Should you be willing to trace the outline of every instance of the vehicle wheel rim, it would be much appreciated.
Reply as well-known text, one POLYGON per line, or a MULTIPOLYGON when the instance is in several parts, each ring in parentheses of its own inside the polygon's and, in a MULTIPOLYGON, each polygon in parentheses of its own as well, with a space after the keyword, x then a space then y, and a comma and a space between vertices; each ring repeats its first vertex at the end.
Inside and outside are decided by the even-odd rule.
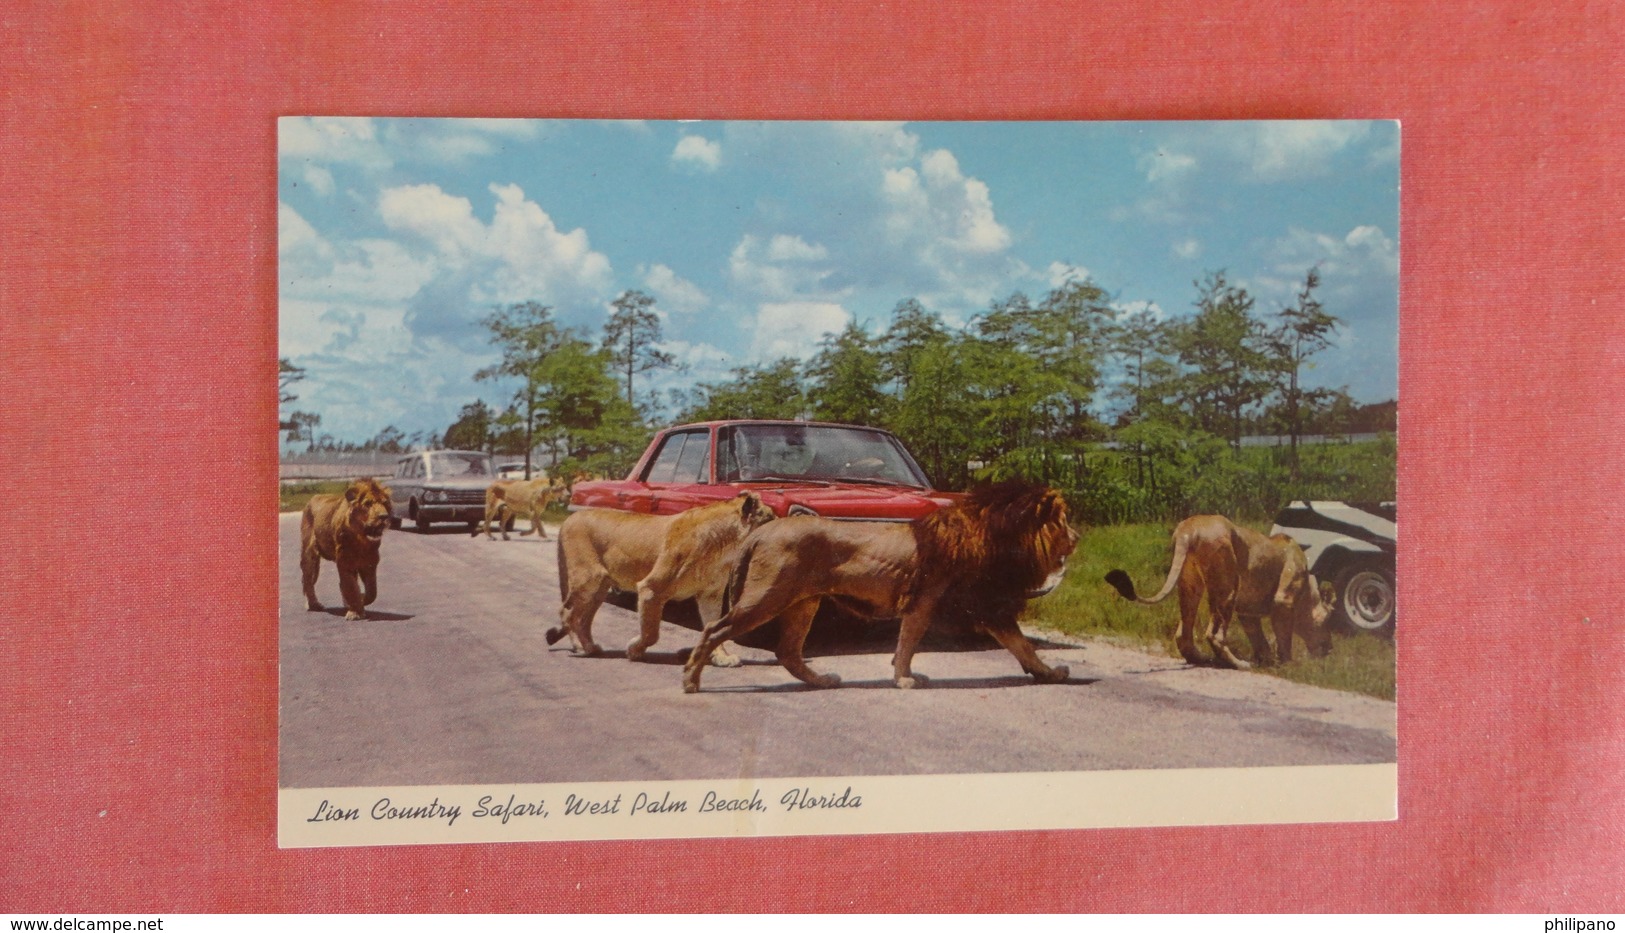
POLYGON ((1353 625, 1362 629, 1375 630, 1384 628, 1391 622, 1394 612, 1394 594, 1392 586, 1383 575, 1374 571, 1361 571, 1350 578, 1344 593, 1345 614, 1353 625))

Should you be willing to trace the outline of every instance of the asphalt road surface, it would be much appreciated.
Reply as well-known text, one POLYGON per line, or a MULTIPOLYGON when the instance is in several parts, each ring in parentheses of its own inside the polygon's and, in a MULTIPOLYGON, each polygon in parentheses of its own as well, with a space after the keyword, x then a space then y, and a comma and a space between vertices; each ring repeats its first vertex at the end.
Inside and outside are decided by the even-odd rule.
POLYGON ((932 678, 928 687, 905 692, 890 685, 890 645, 882 639, 809 659, 814 669, 841 674, 841 688, 815 691, 788 675, 766 650, 742 648, 744 667, 706 670, 701 694, 682 693, 680 650, 696 644, 697 632, 667 623, 647 663, 628 663, 622 650, 637 630, 634 614, 606 604, 593 627, 604 657, 574 657, 566 640, 548 647, 543 632, 559 618, 555 541, 528 536, 507 541, 472 538, 461 525, 385 534, 379 596, 366 621, 344 621, 335 567, 325 561, 316 591, 328 609, 308 612, 301 594, 297 514, 281 516, 281 696, 280 785, 287 788, 1019 772, 1374 763, 1396 761, 1395 704, 1299 685, 1256 673, 1204 669, 1099 643, 1040 638, 1039 651, 1051 664, 1068 663, 1072 679, 1059 685, 1038 685, 998 646, 921 652, 913 667, 932 678))

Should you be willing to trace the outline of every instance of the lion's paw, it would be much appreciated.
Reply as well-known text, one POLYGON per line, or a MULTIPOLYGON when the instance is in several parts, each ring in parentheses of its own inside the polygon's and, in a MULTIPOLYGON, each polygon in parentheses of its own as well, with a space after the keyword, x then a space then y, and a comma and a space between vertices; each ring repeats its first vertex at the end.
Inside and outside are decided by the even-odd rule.
POLYGON ((307 601, 307 611, 321 611, 325 608, 323 604, 313 600, 307 601))
POLYGON ((1070 675, 1069 667, 1066 665, 1057 665, 1047 673, 1043 674, 1035 674, 1035 678, 1040 682, 1047 683, 1061 683, 1067 681, 1070 675))
POLYGON ((915 673, 909 676, 903 677, 896 677, 894 682, 897 687, 901 689, 912 689, 927 686, 930 680, 926 675, 915 673))
POLYGON ((719 647, 718 649, 714 650, 710 658, 710 663, 714 666, 724 668, 730 668, 742 666, 742 659, 738 656, 728 652, 719 647))
POLYGON ((816 675, 809 681, 810 685, 816 688, 823 689, 832 688, 838 686, 841 682, 841 677, 836 674, 822 674, 816 675))
POLYGON ((361 613, 353 610, 351 610, 346 613, 345 618, 346 621, 357 621, 364 620, 365 616, 361 613))
POLYGON ((641 637, 633 639, 627 646, 626 651, 626 656, 629 661, 641 661, 645 658, 646 648, 641 637))
POLYGON ((547 630, 545 634, 546 644, 551 645, 555 644, 567 634, 566 628, 561 627, 552 627, 547 630))

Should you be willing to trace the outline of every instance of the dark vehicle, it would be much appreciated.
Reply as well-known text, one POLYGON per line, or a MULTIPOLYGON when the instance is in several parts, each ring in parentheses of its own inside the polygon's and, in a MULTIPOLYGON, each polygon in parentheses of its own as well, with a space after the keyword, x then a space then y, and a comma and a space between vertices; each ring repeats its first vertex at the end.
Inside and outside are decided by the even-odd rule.
POLYGON ((1293 501, 1278 514, 1270 533, 1287 533, 1303 547, 1311 570, 1319 580, 1331 582, 1336 592, 1333 619, 1352 630, 1391 634, 1396 623, 1396 503, 1363 503, 1332 501, 1293 501))
POLYGON ((454 521, 466 523, 471 529, 484 517, 486 490, 494 480, 495 472, 491 456, 480 451, 438 450, 420 452, 401 457, 389 482, 392 504, 391 527, 399 528, 404 520, 411 520, 419 531, 427 531, 434 522, 454 521))
POLYGON ((570 509, 598 507, 653 514, 674 514, 752 490, 779 516, 809 514, 844 520, 909 521, 926 515, 955 500, 957 495, 937 492, 899 439, 887 431, 859 426, 809 422, 763 421, 721 421, 677 426, 659 433, 626 479, 581 482, 574 487, 570 509))

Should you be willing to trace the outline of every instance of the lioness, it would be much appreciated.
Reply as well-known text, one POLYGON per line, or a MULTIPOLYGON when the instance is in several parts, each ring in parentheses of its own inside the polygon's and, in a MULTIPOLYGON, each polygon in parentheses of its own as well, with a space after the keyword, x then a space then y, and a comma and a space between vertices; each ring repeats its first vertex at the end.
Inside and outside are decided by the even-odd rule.
MULTIPOLYGON (((669 516, 638 514, 595 508, 573 513, 560 528, 558 551, 562 624, 545 633, 549 645, 570 634, 581 654, 592 655, 600 652, 590 633, 593 619, 612 586, 637 591, 641 633, 627 645, 627 658, 637 662, 658 639, 662 611, 669 600, 695 598, 703 621, 711 623, 718 619, 729 575, 746 535, 775 517, 755 493, 748 493, 669 516)), ((719 648, 712 662, 726 667, 738 664, 738 659, 719 648)))
POLYGON ((313 496, 303 511, 301 522, 301 570, 308 611, 318 611, 324 608, 314 593, 322 559, 335 561, 343 602, 347 609, 346 621, 365 618, 364 608, 375 601, 377 594, 376 570, 378 566, 381 540, 390 515, 390 492, 374 480, 369 478, 353 481, 342 495, 321 494, 313 496))
POLYGON ((486 490, 486 502, 484 518, 480 526, 471 532, 471 536, 476 536, 483 531, 488 539, 495 540, 490 530, 490 524, 495 519, 504 540, 510 540, 509 532, 515 519, 520 516, 529 516, 532 528, 520 536, 536 533, 543 539, 548 539, 541 517, 547 506, 560 498, 564 488, 555 485, 548 478, 536 478, 528 481, 512 480, 498 480, 486 490))
POLYGON ((1178 586, 1181 618, 1177 641, 1182 656, 1191 664, 1204 663, 1195 647, 1194 628, 1204 592, 1208 598, 1209 622, 1206 637, 1217 663, 1245 670, 1252 665, 1237 658, 1226 642, 1232 614, 1238 617, 1253 648, 1253 663, 1273 665, 1276 653, 1264 635, 1260 618, 1269 616, 1282 662, 1291 660, 1293 635, 1300 636, 1312 654, 1323 655, 1330 651, 1330 635, 1325 623, 1329 610, 1315 577, 1309 573, 1302 549, 1288 535, 1269 536, 1238 526, 1219 515, 1202 515, 1186 519, 1174 529, 1172 566, 1161 590, 1152 597, 1137 597, 1130 577, 1120 568, 1107 573, 1106 579, 1124 598, 1144 604, 1158 604, 1178 586))
POLYGON ((941 621, 986 631, 1015 656, 1025 671, 1041 682, 1063 682, 1069 677, 1068 667, 1045 665, 1016 622, 1028 597, 1057 586, 1078 539, 1060 495, 1045 487, 1014 482, 977 488, 964 499, 910 523, 845 522, 809 516, 792 516, 759 530, 747 540, 729 587, 731 609, 708 627, 684 668, 684 690, 698 692, 705 651, 723 641, 736 638, 776 617, 782 626, 777 658, 790 674, 815 687, 833 687, 841 681, 837 675, 816 673, 805 664, 802 647, 822 598, 829 597, 850 611, 873 618, 902 617, 894 663, 894 683, 908 689, 927 681, 911 671, 911 659, 930 624, 941 621))

